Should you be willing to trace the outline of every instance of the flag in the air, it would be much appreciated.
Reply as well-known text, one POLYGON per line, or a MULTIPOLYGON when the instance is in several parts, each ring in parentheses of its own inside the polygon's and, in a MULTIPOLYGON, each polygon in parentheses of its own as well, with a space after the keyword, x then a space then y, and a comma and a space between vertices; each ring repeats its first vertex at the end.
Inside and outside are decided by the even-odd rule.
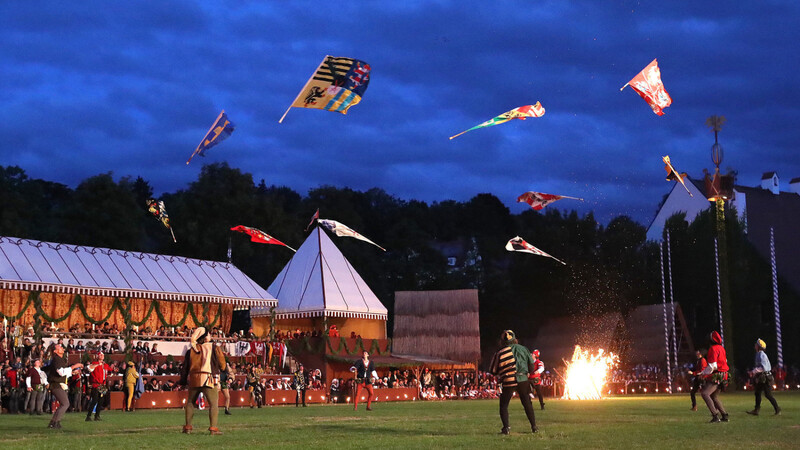
MULTIPOLYGON (((311 78, 302 89, 290 107, 321 109, 346 114, 350 107, 359 103, 366 90, 370 80, 370 65, 360 60, 344 57, 335 57, 327 55, 322 61, 311 78)), ((280 124, 288 112, 288 108, 286 112, 279 122, 280 124)))
POLYGON ((664 114, 663 109, 671 105, 672 99, 666 91, 663 83, 661 79, 660 70, 657 64, 657 60, 655 58, 650 64, 626 84, 636 91, 650 106, 655 114, 660 115, 664 114))
POLYGON ((205 156, 205 151, 218 144, 230 136, 235 129, 235 125, 231 123, 223 110, 220 114, 203 139, 186 163, 187 165, 195 155, 205 156))
POLYGON ((517 198, 517 202, 524 202, 530 205, 535 210, 541 210, 548 205, 558 200, 565 198, 583 201, 583 199, 574 197, 529 191, 521 195, 517 198))
POLYGON ((312 217, 309 224, 308 225, 305 230, 306 232, 312 226, 317 219, 319 219, 319 210, 318 208, 312 217))
POLYGON ((555 260, 564 265, 566 265, 566 263, 539 249, 528 243, 520 237, 518 236, 509 240, 505 246, 506 250, 511 251, 516 251, 529 253, 554 259, 555 260))
POLYGON ((152 198, 147 200, 146 204, 150 213, 154 215, 164 226, 170 230, 174 242, 176 242, 175 236, 173 231, 171 227, 169 217, 166 211, 165 205, 163 201, 158 201, 152 198))
POLYGON ((691 197, 693 197, 692 193, 689 190, 685 183, 687 175, 686 173, 680 173, 672 166, 669 155, 661 157, 665 165, 665 169, 667 172, 666 181, 678 181, 684 187, 691 197))
POLYGON ((295 252, 296 250, 258 229, 241 225, 231 228, 231 231, 236 231, 244 233, 251 237, 251 242, 261 243, 268 244, 281 245, 286 247, 295 252))
POLYGON ((334 220, 322 219, 318 219, 317 222, 322 226, 341 238, 343 236, 348 237, 352 237, 372 244, 384 251, 386 251, 385 249, 354 230, 341 223, 334 220))
POLYGON ((529 117, 541 117, 545 114, 545 110, 539 101, 535 105, 530 105, 520 106, 473 127, 469 129, 450 137, 451 140, 465 133, 477 129, 502 124, 514 119, 519 119, 524 120, 529 117))

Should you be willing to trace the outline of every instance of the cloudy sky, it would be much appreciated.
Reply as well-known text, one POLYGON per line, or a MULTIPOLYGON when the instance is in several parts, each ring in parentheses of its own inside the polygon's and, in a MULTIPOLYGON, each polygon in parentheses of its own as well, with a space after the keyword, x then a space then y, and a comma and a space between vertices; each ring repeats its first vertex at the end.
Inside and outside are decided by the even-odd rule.
POLYGON ((195 180, 203 163, 224 161, 271 184, 286 185, 302 193, 324 184, 364 190, 377 186, 402 199, 467 200, 479 192, 494 193, 518 213, 526 207, 513 202, 527 189, 586 198, 586 203, 565 200, 553 206, 594 212, 602 223, 623 213, 647 225, 662 195, 670 190, 660 157, 668 153, 678 169, 698 178, 709 167, 713 137, 704 120, 714 114, 728 117, 719 139, 726 152, 722 167, 738 170, 738 184, 758 185, 762 171, 777 170, 783 181, 800 176, 798 149, 800 4, 792 1, 729 2, 665 1, 402 1, 148 2, 52 2, 8 1, 2 3, 0 94, 0 165, 19 165, 31 176, 72 185, 100 172, 145 177, 158 192, 172 192, 195 180), (361 58, 372 66, 372 77, 362 102, 345 114, 293 108, 282 125, 277 122, 324 56, 329 55, 361 58), (632 89, 618 90, 656 57, 673 104, 659 118, 632 89), (230 138, 187 166, 185 162, 222 108, 238 127, 230 138), (546 109, 546 116, 473 131, 451 141, 448 137, 515 107, 540 101, 546 109))

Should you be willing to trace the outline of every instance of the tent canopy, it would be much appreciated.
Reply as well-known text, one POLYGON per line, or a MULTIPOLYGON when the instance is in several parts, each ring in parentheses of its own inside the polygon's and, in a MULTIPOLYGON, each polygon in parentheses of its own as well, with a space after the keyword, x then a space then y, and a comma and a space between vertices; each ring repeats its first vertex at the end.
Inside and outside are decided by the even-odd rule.
MULTIPOLYGON (((268 288, 268 292, 276 297, 279 303, 275 311, 277 319, 287 319, 321 317, 334 317, 387 320, 387 310, 353 267, 331 240, 320 228, 316 227, 304 242, 268 288)), ((270 315, 269 308, 252 308, 250 317, 262 317, 270 315)))

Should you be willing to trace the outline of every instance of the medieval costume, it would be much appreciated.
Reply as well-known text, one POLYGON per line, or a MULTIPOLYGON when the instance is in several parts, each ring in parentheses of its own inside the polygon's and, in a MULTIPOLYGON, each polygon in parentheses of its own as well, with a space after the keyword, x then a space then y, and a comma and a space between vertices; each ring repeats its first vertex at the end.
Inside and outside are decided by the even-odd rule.
POLYGON ((132 404, 135 391, 135 387, 140 376, 135 367, 133 361, 128 361, 126 370, 124 376, 124 381, 125 385, 124 392, 124 406, 123 410, 129 412, 133 411, 133 404, 132 404))
POLYGON ((536 349, 531 353, 534 360, 533 365, 533 369, 528 378, 530 382, 533 392, 534 390, 539 401, 541 410, 545 410, 545 404, 541 390, 542 386, 542 375, 545 369, 543 362, 539 359, 540 353, 538 349, 536 349))
POLYGON ((696 350, 696 354, 697 358, 691 371, 687 371, 689 375, 693 376, 692 385, 690 392, 690 397, 692 406, 691 408, 692 412, 697 410, 696 399, 696 393, 703 387, 703 378, 700 374, 708 365, 700 350, 696 350))
POLYGON ((514 392, 516 391, 524 408, 534 434, 538 431, 535 421, 535 417, 530 398, 531 390, 528 374, 534 366, 530 351, 518 343, 513 331, 505 330, 501 337, 502 348, 493 356, 490 372, 499 378, 502 384, 502 390, 500 398, 500 415, 503 426, 501 433, 506 435, 510 433, 508 414, 508 406, 514 392))
POLYGON ((188 385, 188 394, 185 406, 185 425, 183 429, 183 433, 190 433, 192 429, 192 420, 194 412, 194 405, 201 393, 208 403, 210 423, 209 431, 213 435, 223 434, 217 427, 219 388, 219 372, 227 369, 225 358, 220 348, 207 340, 208 335, 204 327, 198 327, 191 335, 190 348, 185 355, 182 374, 180 382, 181 385, 188 385))
POLYGON ((298 407, 302 399, 302 406, 306 407, 306 395, 307 384, 306 375, 302 364, 299 364, 298 368, 294 374, 293 381, 293 386, 296 391, 296 407, 298 407))
POLYGON ((59 407, 55 410, 48 428, 61 429, 61 420, 70 405, 69 399, 67 393, 67 380, 72 374, 73 369, 82 367, 82 363, 69 366, 64 355, 64 348, 62 344, 57 344, 56 346, 48 368, 50 375, 50 389, 53 396, 59 403, 59 407))
POLYGON ((29 367, 25 380, 28 391, 28 395, 26 403, 26 411, 32 415, 34 414, 41 415, 43 412, 43 405, 45 397, 45 392, 49 383, 46 375, 41 369, 41 360, 35 359, 33 367, 29 367))
POLYGON ((373 386, 374 380, 378 378, 374 362, 369 360, 369 352, 365 351, 364 350, 362 359, 359 359, 350 369, 351 372, 355 372, 355 387, 356 389, 354 397, 354 410, 356 410, 362 389, 367 390, 367 410, 371 412, 371 400, 374 395, 373 386))
POLYGON ((91 416, 93 411, 95 412, 94 421, 101 421, 100 414, 104 406, 106 397, 108 396, 109 391, 107 383, 108 381, 108 373, 113 369, 104 362, 104 355, 102 352, 95 355, 96 361, 88 366, 89 374, 89 386, 91 389, 89 405, 87 409, 87 415, 85 421, 92 421, 91 416))
POLYGON ((727 362, 726 352, 722 344, 722 340, 721 336, 718 332, 713 331, 710 336, 711 344, 708 350, 707 361, 708 365, 701 373, 705 380, 701 395, 712 415, 710 423, 725 422, 729 421, 727 413, 718 397, 720 390, 723 390, 728 384, 729 368, 727 362))
POLYGON ((771 365, 767 356, 764 351, 766 344, 763 340, 758 339, 755 345, 756 354, 755 358, 754 369, 748 373, 753 380, 755 388, 755 409, 747 413, 751 415, 759 415, 761 403, 761 397, 762 391, 774 409, 776 415, 781 415, 781 410, 772 394, 772 386, 775 382, 771 369, 771 365))

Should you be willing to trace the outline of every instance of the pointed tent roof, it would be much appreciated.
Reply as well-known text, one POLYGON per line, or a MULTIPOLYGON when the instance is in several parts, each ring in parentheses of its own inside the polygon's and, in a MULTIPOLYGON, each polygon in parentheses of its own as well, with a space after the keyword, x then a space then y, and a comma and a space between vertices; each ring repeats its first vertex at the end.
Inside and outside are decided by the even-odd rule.
MULTIPOLYGON (((353 267, 331 240, 320 228, 316 227, 268 288, 268 292, 278 299, 278 306, 275 311, 277 319, 316 317, 323 316, 387 320, 387 310, 353 267)), ((251 317, 270 316, 269 308, 251 308, 251 317)))

